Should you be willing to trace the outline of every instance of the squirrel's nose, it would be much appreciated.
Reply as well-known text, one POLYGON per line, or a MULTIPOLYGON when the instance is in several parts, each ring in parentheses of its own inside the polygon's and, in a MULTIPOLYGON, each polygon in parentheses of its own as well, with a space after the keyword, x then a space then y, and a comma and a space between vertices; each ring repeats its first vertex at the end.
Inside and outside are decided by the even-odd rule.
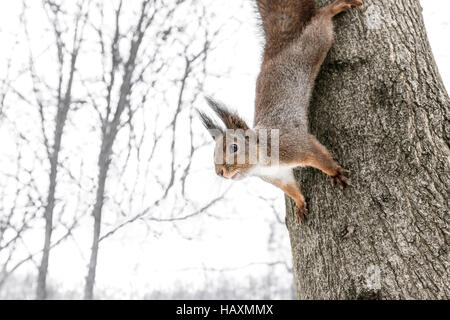
POLYGON ((223 177, 224 173, 224 172, 223 168, 218 168, 217 171, 216 171, 219 176, 223 177))

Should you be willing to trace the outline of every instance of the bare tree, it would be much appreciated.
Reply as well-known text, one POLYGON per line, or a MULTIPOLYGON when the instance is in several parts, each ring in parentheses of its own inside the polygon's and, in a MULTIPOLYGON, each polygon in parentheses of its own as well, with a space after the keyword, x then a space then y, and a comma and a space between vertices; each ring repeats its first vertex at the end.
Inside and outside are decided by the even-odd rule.
MULTIPOLYGON (((196 173, 204 169, 197 157, 209 140, 195 117, 194 109, 203 99, 203 86, 209 74, 209 54, 218 44, 222 27, 207 4, 192 0, 168 1, 156 0, 118 1, 110 2, 81 0, 74 2, 44 0, 40 3, 25 2, 21 17, 22 33, 18 39, 18 49, 25 54, 10 57, 11 70, 0 80, 0 118, 15 146, 4 146, 0 159, 12 165, 0 167, 0 266, 0 288, 11 278, 13 283, 22 277, 21 271, 33 274, 37 271, 36 298, 53 298, 51 268, 59 253, 54 248, 68 241, 72 244, 82 243, 76 232, 81 234, 91 227, 89 213, 93 216, 92 240, 84 293, 86 299, 92 300, 101 243, 135 225, 146 227, 149 233, 159 234, 158 228, 170 228, 189 238, 183 227, 185 221, 209 216, 219 220, 219 215, 211 215, 210 210, 225 200, 225 192, 211 198, 200 195, 196 180, 196 173), (44 237, 43 246, 35 240, 44 237)), ((85 258, 83 250, 88 247, 81 246, 80 257, 85 258)))
MULTIPOLYGON (((15 159, 8 159, 15 166, 15 170, 11 170, 7 167, 0 172, 0 196, 1 201, 0 210, 1 214, 0 219, 0 260, 1 264, 0 279, 0 289, 2 289, 9 278, 21 267, 29 263, 39 270, 38 258, 42 256, 44 249, 33 251, 28 240, 41 217, 45 207, 45 194, 41 192, 39 185, 33 173, 34 169, 39 170, 42 161, 38 160, 38 165, 31 167, 26 166, 28 150, 32 144, 22 132, 18 131, 18 125, 9 119, 9 112, 6 112, 4 125, 16 136, 15 143, 15 148, 10 151, 15 155, 15 159)), ((70 223, 58 220, 58 226, 65 230, 49 246, 48 251, 59 245, 72 235, 73 230, 78 226, 79 217, 75 216, 70 223)))
POLYGON ((49 163, 50 163, 49 184, 46 203, 44 208, 45 228, 44 246, 40 265, 38 275, 36 295, 37 299, 46 299, 46 283, 51 245, 51 240, 53 228, 53 215, 55 204, 55 196, 59 163, 59 157, 61 148, 64 129, 68 115, 72 102, 72 90, 76 68, 77 61, 83 38, 83 33, 87 18, 88 1, 81 0, 77 3, 78 9, 73 24, 73 38, 70 46, 63 38, 64 33, 68 33, 71 27, 66 25, 70 18, 64 15, 64 8, 52 1, 42 1, 52 26, 55 38, 55 47, 58 66, 58 81, 55 104, 56 108, 56 114, 53 124, 53 142, 49 141, 44 128, 49 125, 44 116, 44 108, 48 107, 45 102, 40 99, 39 87, 42 85, 35 71, 34 60, 30 50, 30 72, 33 80, 33 84, 36 97, 36 102, 39 107, 41 118, 42 132, 49 163))
MULTIPOLYGON (((202 91, 202 83, 205 76, 206 58, 211 47, 211 43, 220 28, 214 31, 209 29, 205 7, 195 6, 191 16, 196 22, 189 25, 197 27, 192 31, 186 32, 187 25, 178 18, 179 13, 190 11, 190 1, 177 1, 169 4, 162 1, 142 1, 137 12, 136 24, 129 26, 123 30, 122 21, 124 14, 122 1, 114 11, 114 30, 112 36, 108 37, 102 23, 93 26, 98 36, 99 53, 104 57, 109 57, 110 63, 103 61, 104 71, 98 80, 105 89, 105 96, 99 96, 88 89, 93 82, 86 81, 87 96, 97 113, 101 128, 101 141, 97 164, 98 170, 97 178, 96 197, 92 212, 94 220, 92 244, 84 295, 85 299, 94 299, 94 287, 100 242, 125 226, 135 221, 148 221, 171 222, 197 216, 223 198, 223 195, 186 214, 181 210, 160 219, 152 213, 169 197, 182 197, 171 200, 175 203, 186 201, 184 196, 186 180, 191 171, 191 160, 197 150, 203 146, 204 142, 194 143, 192 105, 202 91), (108 177, 113 159, 116 158, 116 169, 119 174, 119 180, 127 187, 118 195, 109 194, 107 198, 126 217, 101 236, 103 216, 108 184, 108 177), (190 146, 182 165, 175 149, 180 116, 184 112, 187 118, 190 146), (169 163, 168 169, 162 177, 158 172, 151 172, 151 164, 161 142, 169 146, 169 163), (144 174, 144 181, 139 181, 139 173, 130 185, 127 174, 134 156, 144 164, 137 166, 137 171, 144 174), (148 133, 148 120, 142 121, 142 117, 146 117, 146 107, 151 109, 153 125, 148 133), (128 135, 123 150, 115 144, 121 132, 128 135), (158 84, 165 71, 169 74, 168 81, 170 88, 158 84), (150 189, 146 184, 150 173, 157 182, 150 189), (178 189, 175 196, 170 194, 173 188, 178 189), (169 45, 174 53, 167 55, 169 45), (125 194, 129 195, 128 201, 123 200, 125 194), (135 205, 140 195, 140 206, 135 205), (175 99, 168 94, 176 93, 175 99), (161 105, 168 110, 163 112, 161 105), (181 184, 175 185, 178 178, 181 184), (124 46, 128 50, 120 50, 124 46), (174 76, 170 76, 170 72, 174 72, 174 76)), ((103 21, 106 14, 105 8, 99 4, 100 15, 103 21)))
MULTIPOLYGON (((316 134, 351 173, 350 177, 354 186, 344 192, 334 190, 319 172, 303 169, 300 180, 309 203, 310 219, 305 225, 294 225, 292 217, 293 203, 287 201, 287 215, 294 259, 294 271, 298 297, 304 299, 448 299, 450 295, 450 271, 449 246, 450 240, 448 194, 450 181, 448 125, 450 101, 434 61, 427 37, 418 0, 378 1, 366 0, 363 8, 340 17, 336 21, 337 42, 329 54, 318 79, 313 102, 310 108, 310 125, 312 133, 316 134)), ((331 1, 317 1, 322 5, 331 1)))
MULTIPOLYGON (((47 56, 53 56, 57 64, 53 74, 47 68, 44 73, 38 60, 50 50, 46 49, 40 53, 35 52, 32 44, 34 35, 30 35, 28 16, 29 6, 24 0, 20 20, 24 31, 21 45, 27 49, 28 59, 27 64, 13 76, 9 74, 3 81, 2 110, 5 104, 6 93, 17 98, 17 101, 26 106, 36 109, 41 137, 36 137, 24 132, 25 128, 22 117, 16 117, 17 109, 11 107, 4 116, 17 137, 17 172, 13 177, 22 185, 16 194, 16 199, 12 204, 8 217, 4 223, 2 237, 6 232, 6 228, 13 228, 17 234, 6 244, 10 245, 22 239, 22 247, 10 248, 10 256, 3 265, 3 284, 7 275, 11 274, 26 262, 32 261, 38 269, 36 296, 39 300, 46 298, 46 280, 51 249, 70 235, 77 222, 59 225, 67 230, 66 235, 52 243, 52 234, 55 228, 54 215, 58 174, 61 168, 60 158, 63 134, 69 112, 73 106, 72 92, 77 63, 87 19, 89 1, 80 0, 75 4, 75 14, 73 14, 62 5, 52 1, 42 1, 42 8, 46 15, 54 40, 51 46, 55 50, 47 56), (34 218, 43 214, 45 222, 44 242, 42 250, 33 252, 26 250, 27 245, 21 234, 31 228, 30 223, 36 223, 34 218), (11 223, 21 210, 19 205, 27 199, 19 229, 15 228, 11 223), (28 169, 22 163, 22 158, 30 157, 30 150, 33 154, 32 158, 38 163, 38 168, 28 169), (43 174, 48 174, 47 192, 41 195, 40 186, 43 174), (42 141, 45 157, 32 146, 38 141, 42 141), (24 173, 29 176, 28 182, 22 182, 24 173), (30 85, 25 85, 23 78, 28 76, 30 85), (18 252, 23 258, 11 259, 18 252), (48 165, 49 170, 43 173, 42 169, 48 165), (48 80, 53 75, 57 81, 48 80), (40 263, 36 262, 40 255, 40 263), (29 252, 24 255, 24 250, 29 252)), ((8 62, 8 71, 12 62, 11 58, 8 62)), ((5 197, 10 206, 9 198, 5 197)), ((58 223, 62 222, 58 216, 58 223)))

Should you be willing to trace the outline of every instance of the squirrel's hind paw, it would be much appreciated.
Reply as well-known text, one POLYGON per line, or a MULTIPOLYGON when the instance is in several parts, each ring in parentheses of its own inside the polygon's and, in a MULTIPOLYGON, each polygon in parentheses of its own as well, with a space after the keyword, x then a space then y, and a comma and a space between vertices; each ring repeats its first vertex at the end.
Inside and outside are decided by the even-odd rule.
POLYGON ((349 172, 349 171, 344 169, 340 167, 338 167, 337 172, 334 176, 331 176, 331 181, 333 185, 334 186, 338 185, 341 189, 343 189, 347 187, 352 185, 350 181, 346 176, 348 176, 349 172))
POLYGON ((304 205, 300 208, 295 208, 295 219, 296 223, 300 224, 306 221, 306 220, 308 214, 308 210, 306 209, 306 205, 304 205))

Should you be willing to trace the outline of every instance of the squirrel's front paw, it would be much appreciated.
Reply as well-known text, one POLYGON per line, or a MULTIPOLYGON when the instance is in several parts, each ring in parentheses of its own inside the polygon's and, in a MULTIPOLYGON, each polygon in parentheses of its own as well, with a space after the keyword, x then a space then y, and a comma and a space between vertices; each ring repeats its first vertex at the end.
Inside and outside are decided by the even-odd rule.
POLYGON ((299 207, 296 207, 295 210, 295 219, 297 223, 304 223, 302 222, 306 221, 306 217, 308 213, 308 211, 305 204, 304 204, 299 207))
POLYGON ((361 0, 341 0, 341 4, 342 2, 346 7, 345 9, 347 10, 351 8, 351 7, 355 7, 363 5, 363 1, 361 0))
POLYGON ((346 176, 349 174, 349 171, 344 169, 340 167, 338 167, 334 176, 331 176, 331 180, 333 185, 335 186, 337 185, 342 189, 348 186, 351 186, 351 182, 349 180, 346 176))
POLYGON ((353 7, 355 7, 363 5, 363 1, 361 0, 336 0, 335 2, 330 5, 331 11, 333 15, 339 14, 340 12, 349 10, 353 7))
POLYGON ((354 6, 359 6, 363 5, 363 0, 346 0, 346 2, 354 6))

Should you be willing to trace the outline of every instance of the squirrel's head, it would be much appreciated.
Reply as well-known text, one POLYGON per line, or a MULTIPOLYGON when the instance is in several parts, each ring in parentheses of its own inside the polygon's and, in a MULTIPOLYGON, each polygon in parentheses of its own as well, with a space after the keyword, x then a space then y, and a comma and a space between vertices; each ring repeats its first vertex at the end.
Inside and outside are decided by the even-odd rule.
POLYGON ((225 128, 203 113, 199 111, 198 112, 203 123, 215 140, 216 143, 214 155, 215 169, 217 174, 222 177, 229 179, 241 179, 246 176, 249 171, 256 165, 256 156, 258 153, 258 138, 256 132, 248 127, 245 121, 234 112, 231 111, 221 103, 207 97, 206 100, 214 112, 221 120, 225 126, 225 128))

